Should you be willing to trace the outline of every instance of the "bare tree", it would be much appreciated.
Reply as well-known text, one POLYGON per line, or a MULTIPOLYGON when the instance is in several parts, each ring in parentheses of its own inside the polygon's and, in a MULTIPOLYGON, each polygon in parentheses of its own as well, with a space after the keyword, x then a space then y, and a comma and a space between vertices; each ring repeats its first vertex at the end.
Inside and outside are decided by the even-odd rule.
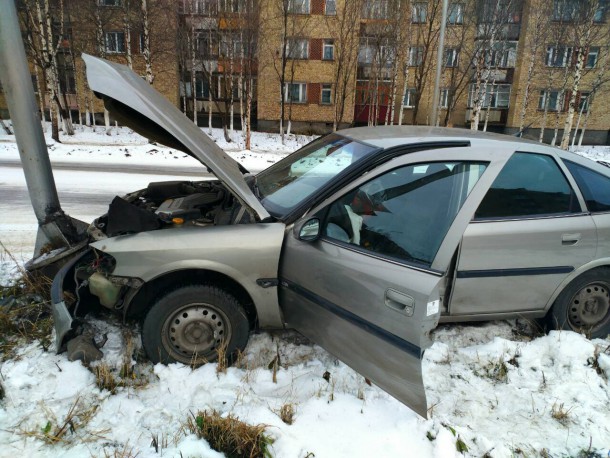
POLYGON ((279 128, 282 145, 285 141, 285 134, 290 131, 292 114, 293 95, 290 91, 294 82, 294 76, 298 67, 298 60, 308 58, 309 46, 309 41, 305 34, 309 17, 300 13, 308 13, 309 2, 302 0, 270 0, 269 17, 265 19, 268 25, 267 51, 272 55, 271 62, 277 78, 280 100, 280 123, 279 128))
POLYGON ((538 68, 536 64, 539 62, 539 52, 548 36, 550 23, 551 12, 550 3, 546 0, 530 0, 529 4, 528 21, 528 30, 526 35, 525 48, 529 54, 527 72, 525 84, 522 90, 521 105, 519 117, 519 132, 523 131, 525 127, 525 121, 531 97, 531 87, 538 68))
MULTIPOLYGON (((585 114, 583 125, 579 138, 578 145, 581 147, 588 121, 592 113, 593 105, 595 101, 597 93, 610 81, 610 77, 607 73, 608 66, 610 59, 610 48, 606 46, 599 51, 601 52, 599 69, 597 71, 597 75, 590 92, 585 101, 582 102, 581 116, 584 108, 585 114)), ((575 130, 574 137, 575 139, 578 129, 578 125, 575 130)))
POLYGON ((495 89, 496 70, 500 66, 509 66, 502 61, 514 58, 516 50, 509 45, 515 30, 519 25, 522 2, 518 0, 478 0, 477 5, 478 16, 476 52, 473 57, 474 74, 473 79, 473 89, 471 93, 472 104, 471 125, 471 130, 479 130, 480 117, 482 109, 491 103, 495 89), (487 90, 491 82, 491 88, 487 90))
POLYGON ((576 107, 578 93, 582 77, 586 71, 585 66, 585 60, 592 46, 597 43, 607 43, 609 36, 608 28, 604 27, 595 27, 595 23, 598 21, 600 4, 599 0, 582 0, 577 3, 572 2, 566 6, 566 8, 573 7, 571 12, 572 17, 571 21, 575 56, 574 55, 575 64, 572 72, 568 105, 563 130, 563 134, 560 147, 564 150, 568 148, 576 107))
POLYGON ((59 143, 58 117, 62 120, 65 133, 72 136, 74 132, 67 108, 61 101, 63 97, 60 84, 58 64, 58 54, 62 48, 65 31, 65 12, 63 0, 51 4, 51 0, 28 0, 23 2, 22 28, 27 34, 28 53, 35 63, 42 71, 44 75, 44 82, 43 86, 44 92, 48 94, 51 111, 52 138, 59 143))
POLYGON ((425 88, 426 83, 429 81, 429 77, 436 63, 436 51, 438 44, 438 39, 440 28, 438 25, 442 11, 442 4, 441 0, 430 0, 427 4, 425 15, 414 6, 412 13, 412 22, 416 23, 414 40, 415 47, 410 48, 415 50, 409 55, 412 64, 415 64, 414 75, 414 83, 412 119, 412 124, 417 124, 417 117, 425 88))
POLYGON ((364 0, 341 1, 337 8, 336 16, 326 16, 326 22, 328 33, 333 40, 335 64, 333 70, 333 84, 332 101, 334 109, 333 118, 333 131, 337 130, 344 121, 346 107, 354 94, 355 86, 354 78, 356 73, 357 59, 358 57, 360 14, 364 0))

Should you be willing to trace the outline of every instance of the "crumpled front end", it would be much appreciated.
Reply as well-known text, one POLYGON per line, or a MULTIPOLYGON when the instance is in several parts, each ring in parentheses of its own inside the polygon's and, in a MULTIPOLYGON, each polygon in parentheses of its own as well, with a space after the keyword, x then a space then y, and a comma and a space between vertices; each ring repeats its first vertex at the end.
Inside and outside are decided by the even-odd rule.
POLYGON ((61 353, 65 348, 66 337, 70 337, 74 332, 73 326, 76 324, 74 319, 66 304, 64 292, 66 278, 68 274, 72 273, 75 265, 91 252, 91 247, 79 254, 75 256, 71 261, 64 265, 60 271, 55 276, 52 284, 51 293, 52 310, 54 322, 56 351, 61 353))

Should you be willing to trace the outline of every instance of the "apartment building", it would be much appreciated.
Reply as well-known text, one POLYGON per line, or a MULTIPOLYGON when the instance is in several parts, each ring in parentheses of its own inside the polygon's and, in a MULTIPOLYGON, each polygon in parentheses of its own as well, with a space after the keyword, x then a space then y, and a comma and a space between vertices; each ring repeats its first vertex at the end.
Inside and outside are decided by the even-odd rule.
MULTIPOLYGON (((54 33, 58 41, 59 91, 68 109, 101 113, 102 109, 87 92, 80 52, 87 52, 130 65, 200 125, 253 125, 261 130, 323 133, 351 125, 404 124, 432 124, 432 106, 442 9, 442 0, 146 0, 76 0, 69 3, 64 22, 54 33)), ((450 0, 447 13, 437 123, 443 125, 509 133, 521 132, 524 136, 560 145, 564 128, 569 128, 576 143, 585 129, 584 143, 605 144, 609 143, 610 115, 604 107, 610 102, 609 64, 610 30, 606 0, 450 0)), ((41 88, 41 76, 32 65, 33 81, 41 88)))

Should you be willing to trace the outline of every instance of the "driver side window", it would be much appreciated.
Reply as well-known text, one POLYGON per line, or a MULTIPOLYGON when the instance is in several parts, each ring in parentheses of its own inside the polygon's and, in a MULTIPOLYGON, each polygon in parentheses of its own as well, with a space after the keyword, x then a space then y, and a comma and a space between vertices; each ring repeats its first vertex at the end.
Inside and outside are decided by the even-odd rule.
POLYGON ((397 168, 377 177, 343 196, 329 207, 323 226, 324 237, 347 244, 352 247, 408 262, 430 266, 449 228, 468 195, 486 168, 486 164, 470 162, 429 162, 397 168))

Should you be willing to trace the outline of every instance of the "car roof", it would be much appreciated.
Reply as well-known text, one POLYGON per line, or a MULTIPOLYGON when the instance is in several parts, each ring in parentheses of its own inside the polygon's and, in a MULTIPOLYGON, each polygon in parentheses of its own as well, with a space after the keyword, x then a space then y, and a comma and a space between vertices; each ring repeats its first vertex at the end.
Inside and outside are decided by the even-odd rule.
POLYGON ((362 127, 340 130, 338 133, 349 138, 384 149, 402 145, 407 145, 425 142, 458 141, 467 141, 474 145, 481 145, 499 142, 505 143, 510 142, 534 145, 540 145, 539 143, 513 136, 483 132, 460 128, 417 126, 376 126, 374 127, 362 127))

